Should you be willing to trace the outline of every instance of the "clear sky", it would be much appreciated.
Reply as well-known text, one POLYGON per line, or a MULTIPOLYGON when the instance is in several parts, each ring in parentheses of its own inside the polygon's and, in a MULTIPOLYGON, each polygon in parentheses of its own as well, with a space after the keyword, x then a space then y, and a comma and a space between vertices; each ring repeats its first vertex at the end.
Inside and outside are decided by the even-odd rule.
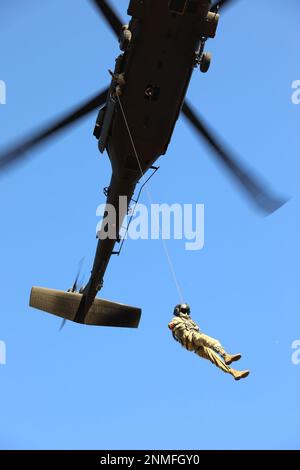
MULTIPOLYGON (((28 161, 0 178, 1 241, 0 248, 0 339, 6 343, 7 364, 0 367, 0 448, 5 449, 66 449, 115 448, 183 449, 300 448, 299 421, 300 365, 292 365, 292 342, 300 338, 299 299, 300 254, 299 249, 299 141, 300 107, 291 103, 291 83, 300 78, 299 55, 299 6, 297 0, 241 0, 224 12, 216 39, 207 44, 213 53, 213 64, 207 76, 195 71, 188 94, 190 100, 249 166, 257 171, 270 186, 292 199, 281 210, 267 218, 260 217, 214 160, 209 151, 183 120, 179 121, 166 157, 160 160, 161 169, 150 185, 154 202, 205 203, 205 248, 197 252, 186 252, 183 241, 169 241, 168 245, 186 300, 191 305, 193 316, 205 332, 220 339, 230 351, 243 353, 241 367, 250 368, 252 373, 247 380, 237 383, 209 363, 182 349, 171 339, 167 324, 178 301, 160 241, 128 241, 120 258, 112 260, 101 295, 106 298, 143 307, 143 314, 139 330, 91 328, 69 323, 59 333, 60 319, 27 307, 32 284, 65 290, 72 284, 80 258, 86 255, 85 268, 89 271, 95 248, 96 207, 103 201, 102 189, 110 180, 110 167, 106 156, 99 156, 93 135, 94 115, 32 155, 28 161)), ((2 0, 0 10, 0 79, 7 83, 7 105, 0 105, 0 144, 5 145, 101 89, 109 81, 108 73, 119 50, 116 39, 88 0, 14 1, 2 0)), ((125 20, 128 0, 114 0, 113 4, 125 20)))

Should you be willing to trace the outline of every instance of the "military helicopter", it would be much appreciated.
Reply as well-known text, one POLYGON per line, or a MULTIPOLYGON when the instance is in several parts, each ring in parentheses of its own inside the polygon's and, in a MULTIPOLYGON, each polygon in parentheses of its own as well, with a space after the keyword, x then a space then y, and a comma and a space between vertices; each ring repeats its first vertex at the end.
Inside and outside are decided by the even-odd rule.
POLYGON ((103 221, 93 266, 87 285, 78 291, 77 280, 68 292, 36 287, 31 288, 30 306, 56 315, 66 320, 89 325, 123 327, 138 327, 142 309, 96 298, 103 285, 103 279, 112 254, 118 254, 114 247, 120 242, 120 228, 128 210, 138 182, 150 168, 156 170, 155 163, 160 156, 166 153, 177 120, 181 112, 208 143, 218 158, 259 208, 269 214, 286 202, 269 194, 259 181, 245 169, 223 146, 185 100, 186 93, 194 69, 199 67, 201 72, 206 73, 210 67, 211 55, 205 51, 206 40, 215 37, 220 16, 220 9, 231 2, 224 0, 213 4, 208 0, 129 0, 128 15, 132 17, 128 25, 123 25, 113 9, 106 0, 94 0, 95 4, 118 37, 121 53, 116 60, 109 87, 62 119, 26 140, 21 145, 0 154, 0 169, 3 170, 20 159, 30 150, 96 109, 100 108, 94 131, 101 154, 106 150, 111 163, 112 175, 109 187, 104 190, 107 197, 106 204, 113 206, 119 216, 114 237, 105 237, 107 222, 103 221), (120 204, 120 197, 126 198, 127 204, 120 204))

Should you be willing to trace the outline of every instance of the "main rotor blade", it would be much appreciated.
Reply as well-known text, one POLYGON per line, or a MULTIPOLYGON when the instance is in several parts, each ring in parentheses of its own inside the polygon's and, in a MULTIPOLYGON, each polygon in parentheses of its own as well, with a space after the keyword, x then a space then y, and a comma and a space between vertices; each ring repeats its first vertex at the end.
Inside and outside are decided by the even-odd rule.
POLYGON ((216 2, 215 2, 211 8, 210 11, 215 12, 219 11, 221 9, 226 6, 229 6, 229 4, 233 3, 233 0, 220 0, 216 2))
POLYGON ((236 180, 255 204, 260 209, 267 214, 269 214, 277 210, 287 201, 274 196, 267 191, 267 190, 259 180, 257 176, 244 167, 240 161, 233 155, 219 139, 196 114, 189 104, 185 102, 182 110, 185 116, 195 129, 205 140, 209 145, 213 151, 213 153, 236 180))
POLYGON ((108 88, 80 105, 64 116, 56 120, 30 136, 22 140, 22 142, 13 147, 3 151, 0 151, 0 172, 2 172, 10 166, 16 163, 23 158, 25 158, 28 151, 34 149, 38 146, 44 143, 52 137, 56 136, 60 132, 89 114, 96 109, 100 107, 105 103, 108 92, 108 88))
POLYGON ((67 320, 65 319, 63 319, 61 323, 61 325, 59 329, 59 331, 62 331, 66 324, 67 320))
POLYGON ((118 38, 123 24, 119 17, 112 7, 109 4, 106 0, 92 0, 100 11, 103 16, 114 32, 118 38))

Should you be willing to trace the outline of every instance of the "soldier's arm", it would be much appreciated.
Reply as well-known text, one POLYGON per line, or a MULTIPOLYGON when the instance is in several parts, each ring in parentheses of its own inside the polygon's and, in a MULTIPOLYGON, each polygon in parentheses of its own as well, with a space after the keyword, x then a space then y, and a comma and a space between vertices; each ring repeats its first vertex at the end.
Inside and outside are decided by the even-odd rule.
POLYGON ((168 327, 170 330, 174 330, 175 328, 177 329, 181 322, 181 321, 178 317, 174 317, 168 325, 168 327))
POLYGON ((169 329, 174 333, 178 333, 183 330, 185 329, 185 323, 180 318, 176 317, 171 320, 171 321, 168 325, 169 329))

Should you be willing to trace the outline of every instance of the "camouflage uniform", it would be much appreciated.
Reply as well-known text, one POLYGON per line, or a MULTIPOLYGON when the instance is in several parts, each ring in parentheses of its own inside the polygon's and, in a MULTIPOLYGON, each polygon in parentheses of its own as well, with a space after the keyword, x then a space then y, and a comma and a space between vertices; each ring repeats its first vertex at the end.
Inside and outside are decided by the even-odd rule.
MULTIPOLYGON (((168 326, 172 331, 173 337, 184 347, 189 351, 192 351, 201 357, 209 360, 224 372, 232 375, 237 381, 249 375, 249 371, 237 371, 228 366, 230 363, 236 360, 240 359, 241 355, 232 356, 227 353, 219 341, 201 332, 198 325, 193 321, 189 314, 189 306, 188 309, 188 313, 182 313, 180 310, 180 306, 175 307, 176 316, 174 316, 168 326)), ((184 307, 187 304, 183 304, 184 307)))

